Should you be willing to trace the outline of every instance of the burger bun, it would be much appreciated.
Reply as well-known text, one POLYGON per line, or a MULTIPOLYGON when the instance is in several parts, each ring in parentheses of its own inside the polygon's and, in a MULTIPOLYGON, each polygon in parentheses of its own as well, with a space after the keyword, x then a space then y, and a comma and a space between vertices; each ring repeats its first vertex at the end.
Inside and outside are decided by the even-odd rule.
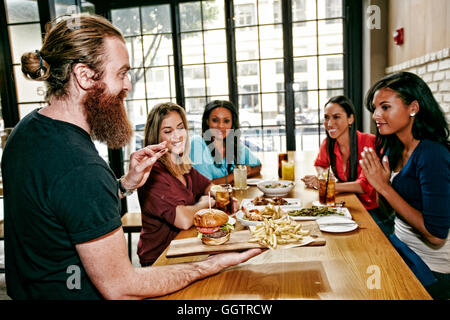
POLYGON ((229 217, 226 213, 220 210, 216 209, 212 209, 206 208, 208 209, 202 209, 195 213, 193 218, 193 222, 196 227, 211 228, 215 227, 219 227, 223 225, 228 222, 229 217))

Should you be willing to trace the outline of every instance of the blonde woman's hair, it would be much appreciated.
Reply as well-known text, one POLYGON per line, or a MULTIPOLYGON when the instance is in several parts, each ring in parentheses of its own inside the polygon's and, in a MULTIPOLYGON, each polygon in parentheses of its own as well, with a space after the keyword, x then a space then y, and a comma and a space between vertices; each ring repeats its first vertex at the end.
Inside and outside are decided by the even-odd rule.
POLYGON ((80 14, 58 17, 46 24, 46 33, 43 42, 42 48, 33 52, 24 53, 21 58, 22 71, 26 78, 46 82, 47 88, 46 100, 48 101, 52 96, 59 97, 67 96, 68 92, 67 88, 71 75, 73 66, 77 63, 84 63, 96 73, 94 80, 101 79, 103 72, 103 63, 105 60, 105 49, 104 42, 107 37, 116 37, 125 42, 121 32, 106 19, 98 15, 80 14))
POLYGON ((144 145, 146 146, 160 143, 160 130, 163 119, 171 112, 177 112, 181 117, 186 133, 185 150, 182 156, 178 159, 177 163, 173 163, 170 159, 167 153, 158 160, 168 169, 168 171, 174 176, 183 175, 189 173, 191 169, 191 162, 189 157, 190 143, 187 120, 185 110, 180 106, 171 102, 166 102, 155 105, 148 115, 148 116, 145 128, 145 132, 144 145))

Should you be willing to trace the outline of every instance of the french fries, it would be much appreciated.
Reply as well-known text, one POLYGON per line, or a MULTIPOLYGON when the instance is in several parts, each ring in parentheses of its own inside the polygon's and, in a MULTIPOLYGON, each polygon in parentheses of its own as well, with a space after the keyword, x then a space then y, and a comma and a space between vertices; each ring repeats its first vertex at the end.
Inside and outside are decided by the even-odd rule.
POLYGON ((278 219, 287 214, 282 210, 281 209, 279 205, 277 210, 272 204, 271 206, 267 206, 263 208, 260 212, 260 214, 264 217, 269 217, 273 219, 278 219))
POLYGON ((276 249, 278 245, 297 243, 303 239, 303 237, 309 235, 309 230, 302 230, 302 224, 298 224, 294 222, 286 215, 285 218, 277 220, 268 219, 264 219, 263 223, 258 225, 253 229, 251 229, 252 237, 249 242, 259 243, 264 246, 276 249))
POLYGON ((243 207, 242 208, 243 213, 244 211, 244 215, 248 220, 253 221, 263 221, 264 218, 279 219, 283 216, 287 215, 285 214, 287 213, 282 210, 281 209, 278 205, 278 209, 273 206, 267 206, 260 210, 256 209, 248 210, 247 208, 243 207))

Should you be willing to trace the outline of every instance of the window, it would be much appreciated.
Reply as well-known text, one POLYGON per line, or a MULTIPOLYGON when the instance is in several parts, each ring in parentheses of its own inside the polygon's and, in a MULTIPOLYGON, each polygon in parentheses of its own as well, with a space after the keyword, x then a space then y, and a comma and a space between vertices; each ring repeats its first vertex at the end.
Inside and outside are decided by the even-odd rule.
POLYGON ((281 2, 282 1, 276 0, 275 0, 273 3, 273 18, 274 22, 278 22, 276 23, 282 22, 281 2))
POLYGON ((343 62, 342 58, 327 58, 327 71, 336 71, 343 70, 343 62))
POLYGON ((205 66, 205 67, 201 65, 202 66, 186 66, 183 70, 184 74, 184 78, 186 81, 195 80, 201 80, 209 78, 209 66, 205 66))
POLYGON ((307 93, 308 87, 308 82, 306 81, 302 81, 300 82, 295 84, 295 113, 297 114, 301 114, 304 110, 308 109, 308 91, 307 93))
POLYGON ((5 4, 6 6, 8 31, 10 42, 13 67, 13 74, 16 86, 17 98, 19 113, 19 117, 22 118, 27 114, 38 107, 43 106, 46 89, 43 82, 34 81, 26 79, 21 72, 20 61, 22 54, 26 52, 34 51, 42 47, 42 39, 37 0, 33 1, 19 1, 7 0, 5 4))
MULTIPOLYGON (((302 21, 307 19, 306 10, 306 1, 308 0, 293 0, 292 3, 292 12, 293 20, 298 21, 302 21)), ((305 25, 305 23, 299 23, 299 25, 305 25)))
POLYGON ((316 0, 292 0, 293 34, 294 80, 293 90, 294 94, 294 106, 296 130, 296 150, 316 150, 323 139, 324 133, 323 128, 320 123, 320 115, 327 100, 329 92, 328 80, 343 80, 343 32, 342 1, 316 0), (332 19, 333 25, 327 22, 332 19))
POLYGON ((325 21, 328 24, 333 24, 337 22, 337 20, 331 19, 328 18, 332 18, 341 17, 342 15, 342 0, 326 0, 326 11, 325 17, 330 20, 325 21))
POLYGON ((303 73, 308 71, 308 62, 306 59, 303 59, 299 60, 295 60, 294 63, 294 73, 303 73))
POLYGON ((180 16, 181 56, 183 64, 183 69, 189 70, 191 68, 193 71, 191 79, 187 73, 183 74, 185 97, 185 102, 184 106, 186 110, 188 120, 196 125, 193 129, 201 129, 201 117, 205 106, 209 101, 217 99, 228 99, 229 92, 228 83, 228 71, 224 4, 224 0, 215 0, 213 1, 196 1, 179 4, 180 16))
POLYGON ((258 74, 258 64, 255 62, 242 62, 244 63, 239 63, 237 64, 238 70, 238 75, 241 76, 254 76, 258 74))
POLYGON ((281 137, 277 136, 278 142, 272 144, 272 137, 266 137, 267 131, 263 128, 276 125, 279 117, 279 110, 284 107, 284 77, 282 15, 280 0, 234 0, 234 10, 236 18, 235 29, 235 44, 237 72, 237 87, 242 133, 249 136, 250 141, 264 150, 280 150, 282 146, 279 141, 281 137), (242 73, 240 65, 252 65, 251 74, 242 73), (242 19, 245 15, 246 19, 242 19))
POLYGON ((327 93, 327 97, 328 99, 334 96, 341 95, 343 94, 343 80, 341 79, 337 79, 339 80, 327 80, 327 89, 328 87, 327 93))
POLYGON ((244 26, 245 25, 254 25, 256 21, 255 17, 255 6, 253 3, 247 4, 238 4, 242 1, 236 1, 235 4, 235 9, 236 25, 244 26))
POLYGON ((277 92, 278 90, 277 99, 277 113, 280 114, 284 113, 285 109, 284 111, 284 84, 282 83, 277 83, 277 92))
MULTIPOLYGON (((257 111, 258 110, 259 100, 259 95, 255 93, 259 92, 257 83, 252 85, 244 85, 238 90, 242 93, 240 96, 240 101, 239 105, 241 109, 249 109, 253 111, 257 111)), ((242 118, 241 121, 243 120, 242 118)))
POLYGON ((276 73, 279 74, 283 74, 284 72, 284 65, 283 61, 277 61, 276 64, 276 73))

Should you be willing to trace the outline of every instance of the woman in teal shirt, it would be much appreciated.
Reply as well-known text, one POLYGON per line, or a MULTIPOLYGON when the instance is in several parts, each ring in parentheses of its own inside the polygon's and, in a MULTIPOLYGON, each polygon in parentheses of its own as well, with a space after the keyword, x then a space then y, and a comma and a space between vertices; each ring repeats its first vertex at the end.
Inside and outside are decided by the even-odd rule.
POLYGON ((238 114, 233 103, 229 101, 219 100, 214 100, 206 105, 202 119, 202 136, 194 136, 191 141, 190 157, 194 168, 206 177, 216 184, 227 183, 234 182, 233 171, 236 164, 247 165, 247 177, 259 175, 261 167, 261 163, 259 159, 251 153, 250 149, 240 142, 239 121, 238 114))

